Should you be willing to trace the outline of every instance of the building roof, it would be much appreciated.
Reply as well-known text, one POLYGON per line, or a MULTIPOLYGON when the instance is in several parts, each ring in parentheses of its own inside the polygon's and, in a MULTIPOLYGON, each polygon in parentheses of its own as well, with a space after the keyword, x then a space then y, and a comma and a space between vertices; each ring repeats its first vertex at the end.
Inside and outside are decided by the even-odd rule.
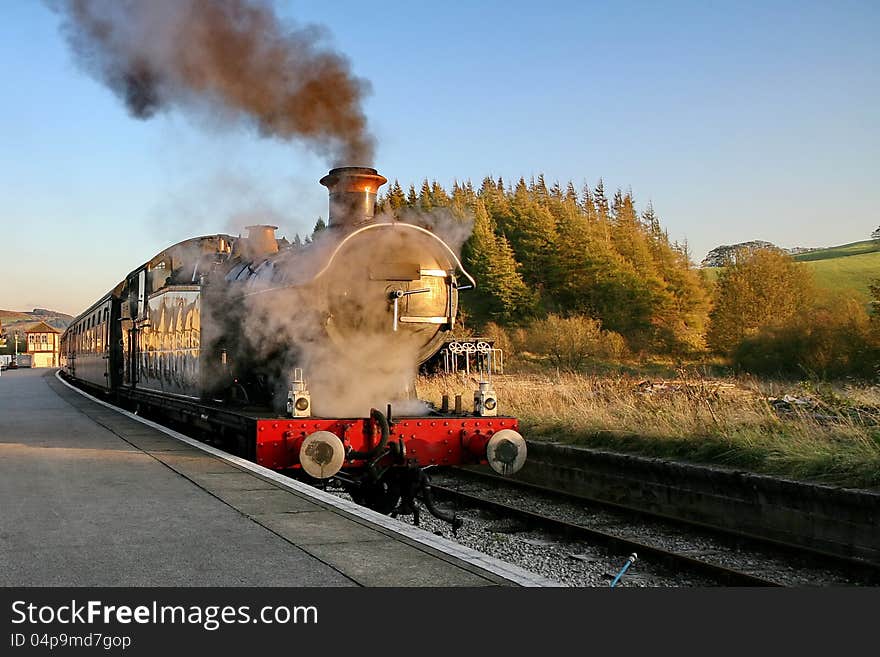
POLYGON ((41 321, 28 328, 25 332, 26 334, 37 333, 45 333, 49 332, 59 334, 62 332, 43 321, 41 321))

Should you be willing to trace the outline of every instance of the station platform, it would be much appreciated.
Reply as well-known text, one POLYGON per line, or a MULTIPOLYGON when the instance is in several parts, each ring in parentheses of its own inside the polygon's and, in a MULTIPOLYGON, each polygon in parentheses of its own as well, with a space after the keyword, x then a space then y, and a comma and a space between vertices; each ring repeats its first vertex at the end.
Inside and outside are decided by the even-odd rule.
POLYGON ((408 525, 373 512, 214 449, 82 395, 57 378, 53 369, 21 369, 2 373, 0 383, 0 586, 442 586, 545 585, 546 580, 408 525))

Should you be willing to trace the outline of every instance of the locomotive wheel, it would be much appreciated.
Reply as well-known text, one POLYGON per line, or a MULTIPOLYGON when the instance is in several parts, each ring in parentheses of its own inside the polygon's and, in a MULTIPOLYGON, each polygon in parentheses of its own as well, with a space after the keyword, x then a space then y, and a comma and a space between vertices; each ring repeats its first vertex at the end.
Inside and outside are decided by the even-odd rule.
POLYGON ((356 503, 369 508, 383 514, 390 514, 397 506, 401 498, 400 491, 384 482, 383 481, 382 483, 366 484, 352 488, 351 493, 352 498, 356 503))

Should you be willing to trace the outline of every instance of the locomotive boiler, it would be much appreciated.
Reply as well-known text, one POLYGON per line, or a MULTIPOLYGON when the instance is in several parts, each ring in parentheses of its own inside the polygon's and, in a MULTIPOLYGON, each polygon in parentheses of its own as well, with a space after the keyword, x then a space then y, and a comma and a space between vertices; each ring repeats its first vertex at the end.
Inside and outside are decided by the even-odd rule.
POLYGON ((460 290, 476 285, 450 246, 435 231, 409 223, 375 219, 377 190, 387 180, 369 167, 344 167, 331 170, 320 182, 330 190, 329 226, 305 246, 276 239, 273 225, 250 225, 246 238, 220 234, 189 239, 169 247, 138 268, 74 320, 62 337, 63 371, 67 377, 147 413, 181 425, 203 438, 273 469, 320 480, 336 477, 358 502, 387 513, 417 514, 419 499, 434 514, 453 521, 432 504, 426 467, 488 462, 500 474, 512 474, 522 468, 527 452, 515 418, 499 415, 496 395, 485 382, 476 391, 472 410, 437 409, 414 398, 412 391, 418 365, 433 355, 455 324, 460 290))

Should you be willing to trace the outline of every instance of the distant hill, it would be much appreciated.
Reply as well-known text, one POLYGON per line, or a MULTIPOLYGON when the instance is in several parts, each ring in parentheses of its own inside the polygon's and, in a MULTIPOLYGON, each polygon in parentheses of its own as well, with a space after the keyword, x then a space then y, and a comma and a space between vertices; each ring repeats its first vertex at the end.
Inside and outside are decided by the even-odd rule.
MULTIPOLYGON (((793 256, 794 260, 802 263, 812 271, 816 284, 821 288, 840 294, 848 294, 866 304, 871 301, 868 287, 872 280, 880 278, 880 240, 866 240, 832 247, 811 250, 793 256)), ((717 276, 720 267, 709 266, 704 268, 709 279, 714 280, 717 276)))
POLYGON ((13 321, 30 320, 31 318, 30 314, 23 312, 14 311, 0 310, 0 321, 13 321))
POLYGON ((70 315, 56 311, 39 308, 37 308, 29 312, 25 311, 13 311, 0 309, 0 323, 4 332, 22 333, 31 325, 43 321, 57 329, 64 330, 74 318, 70 315))
POLYGON ((855 256, 873 253, 880 252, 880 240, 866 240, 838 246, 811 250, 809 253, 804 253, 793 256, 795 260, 803 262, 831 259, 855 256))

